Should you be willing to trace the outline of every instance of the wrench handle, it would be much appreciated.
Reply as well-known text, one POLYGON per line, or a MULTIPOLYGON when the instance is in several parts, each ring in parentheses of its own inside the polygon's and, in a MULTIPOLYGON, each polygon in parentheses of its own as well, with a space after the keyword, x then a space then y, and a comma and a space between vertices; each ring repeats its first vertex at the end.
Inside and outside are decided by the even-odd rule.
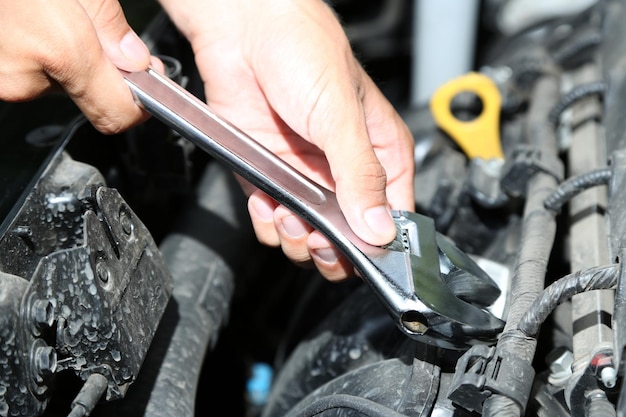
POLYGON ((312 181, 241 130, 212 111, 206 104, 173 81, 151 69, 140 72, 128 72, 120 70, 139 104, 149 112, 200 148, 225 164, 235 172, 301 217, 315 228, 319 230, 344 252, 353 250, 355 246, 362 250, 370 251, 377 248, 366 243, 356 236, 348 224, 339 207, 335 193, 312 181))

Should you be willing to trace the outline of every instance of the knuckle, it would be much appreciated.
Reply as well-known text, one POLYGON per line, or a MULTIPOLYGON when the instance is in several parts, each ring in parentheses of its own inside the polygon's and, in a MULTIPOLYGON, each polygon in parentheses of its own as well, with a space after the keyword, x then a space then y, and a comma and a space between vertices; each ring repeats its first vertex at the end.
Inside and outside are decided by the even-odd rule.
POLYGON ((89 65, 75 56, 73 51, 79 50, 73 37, 66 37, 64 41, 65 47, 60 48, 50 45, 45 52, 39 55, 38 60, 41 66, 42 71, 63 86, 74 84, 79 78, 77 74, 84 73, 90 69, 86 68, 79 69, 74 62, 82 62, 87 66, 89 65))
POLYGON ((91 120, 92 125, 100 132, 107 135, 112 135, 120 133, 127 129, 131 125, 123 116, 119 115, 107 115, 102 117, 98 117, 91 120))
POLYGON ((387 184, 387 176, 384 167, 378 162, 373 161, 361 166, 358 173, 356 175, 358 184, 362 184, 364 188, 377 192, 384 191, 387 184))
POLYGON ((98 26, 103 27, 114 24, 122 19, 126 20, 122 9, 117 1, 101 1, 99 2, 87 2, 88 6, 86 9, 91 18, 98 26))

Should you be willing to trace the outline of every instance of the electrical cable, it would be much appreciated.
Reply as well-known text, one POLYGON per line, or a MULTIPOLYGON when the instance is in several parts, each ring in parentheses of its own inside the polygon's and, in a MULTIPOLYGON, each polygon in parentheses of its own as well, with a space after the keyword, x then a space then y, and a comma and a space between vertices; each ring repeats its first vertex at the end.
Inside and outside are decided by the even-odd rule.
POLYGON ((617 285, 618 273, 618 265, 614 264, 612 265, 596 267, 570 274, 558 280, 544 289, 540 296, 536 299, 518 323, 518 329, 526 336, 535 338, 538 333, 541 325, 558 305, 575 295, 587 291, 613 288, 617 285))
POLYGON ((350 409, 358 412, 368 417, 407 417, 406 415, 398 412, 386 406, 365 398, 355 396, 346 394, 336 394, 319 398, 303 408, 291 412, 284 417, 312 417, 320 414, 326 411, 334 409, 350 409))
MULTIPOLYGON (((537 344, 537 339, 523 336, 517 328, 520 320, 545 287, 545 276, 556 233, 556 223, 555 216, 544 208, 544 200, 557 189, 557 179, 546 172, 538 171, 528 179, 527 198, 524 208, 520 248, 511 285, 511 302, 504 330, 497 343, 497 348, 501 354, 516 357, 521 363, 532 364, 537 344)), ((529 110, 526 122, 529 127, 527 135, 527 142, 538 149, 542 155, 550 156, 547 160, 559 161, 556 157, 558 150, 555 128, 546 117, 548 110, 554 106, 558 99, 559 79, 555 75, 546 74, 537 80, 532 90, 529 110)), ((494 394, 485 399, 482 412, 484 417, 519 417, 524 414, 525 404, 519 404, 513 399, 503 394, 494 394)))
POLYGON ((604 38, 603 34, 598 31, 594 31, 581 36, 557 51, 553 53, 553 58, 561 67, 571 67, 573 63, 580 63, 582 57, 588 56, 590 51, 592 51, 601 44, 604 38))
MULTIPOLYGON (((273 369, 280 369, 284 364, 288 355, 290 346, 293 342, 292 338, 299 326, 301 325, 304 314, 310 306, 310 303, 318 292, 323 283, 322 278, 316 276, 312 279, 308 277, 301 277, 310 281, 300 296, 298 301, 295 305, 294 311, 290 315, 290 319, 286 326, 285 335, 277 346, 273 364, 273 369)), ((303 270, 297 274, 302 275, 308 274, 308 271, 303 270)))
POLYGON ((572 177, 561 183, 555 191, 545 200, 544 204, 545 208, 554 212, 559 212, 564 204, 581 192, 594 186, 605 185, 609 182, 612 176, 612 170, 609 168, 601 168, 576 176, 572 177))
POLYGON ((558 126, 562 113, 573 104, 584 98, 594 95, 603 95, 606 90, 606 84, 603 82, 589 82, 591 83, 582 84, 575 87, 567 93, 563 95, 549 113, 548 115, 548 119, 553 126, 558 126))

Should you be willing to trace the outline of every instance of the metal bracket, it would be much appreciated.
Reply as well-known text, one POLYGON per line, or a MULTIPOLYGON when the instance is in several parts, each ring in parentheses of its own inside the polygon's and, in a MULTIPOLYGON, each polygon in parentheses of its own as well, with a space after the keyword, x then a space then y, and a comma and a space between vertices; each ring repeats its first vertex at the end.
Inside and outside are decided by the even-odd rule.
POLYGON ((85 381, 92 373, 100 373, 108 379, 107 400, 121 398, 137 376, 172 290, 172 278, 158 249, 149 232, 115 189, 96 186, 84 200, 83 228, 84 240, 81 246, 56 251, 41 259, 23 299, 22 312, 36 311, 41 306, 50 306, 51 317, 47 321, 56 325, 48 344, 56 350, 57 371, 71 369, 85 381))

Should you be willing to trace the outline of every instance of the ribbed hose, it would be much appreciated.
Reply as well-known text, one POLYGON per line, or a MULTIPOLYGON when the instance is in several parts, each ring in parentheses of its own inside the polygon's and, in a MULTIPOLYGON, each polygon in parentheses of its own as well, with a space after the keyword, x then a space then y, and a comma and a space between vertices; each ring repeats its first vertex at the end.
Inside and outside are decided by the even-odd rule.
POLYGON ((555 307, 577 294, 587 291, 616 288, 619 272, 619 265, 609 265, 576 272, 560 279, 546 288, 542 293, 535 301, 520 321, 518 328, 525 335, 531 337, 536 337, 541 325, 553 311, 555 307))
POLYGON ((409 417, 404 414, 398 412, 388 407, 362 397, 344 394, 336 394, 317 399, 306 407, 287 414, 285 417, 313 417, 330 410, 340 409, 357 411, 361 415, 369 417, 409 417))
POLYGON ((205 173, 196 191, 197 197, 187 205, 180 215, 173 232, 162 241, 159 247, 174 278, 174 290, 138 378, 112 415, 123 417, 171 417, 195 417, 196 390, 206 353, 216 343, 219 329, 229 313, 230 300, 234 290, 234 277, 245 265, 250 265, 255 256, 253 249, 256 243, 245 208, 245 198, 239 186, 230 172, 217 164, 211 164, 205 173))
MULTIPOLYGON (((529 181, 523 217, 521 246, 512 282, 510 310, 504 330, 496 346, 502 354, 509 354, 531 364, 535 353, 537 340, 521 333, 518 328, 519 321, 543 290, 548 261, 552 250, 556 229, 556 222, 553 214, 544 207, 544 200, 557 189, 556 177, 539 170, 529 181)), ((527 123, 529 144, 537 147, 542 154, 557 160, 557 142, 554 128, 545 116, 556 102, 559 90, 557 77, 546 75, 538 80, 533 90, 527 123)), ((500 395, 491 395, 483 405, 483 417, 519 417, 524 412, 513 399, 500 395)))
POLYGON ((558 126, 562 113, 570 106, 582 99, 594 95, 598 95, 603 96, 606 90, 606 84, 603 82, 591 82, 586 84, 582 84, 575 87, 570 91, 561 97, 557 103, 549 110, 548 117, 553 126, 558 126))
POLYGON ((585 35, 575 39, 574 41, 567 44, 552 55, 555 62, 564 67, 568 67, 572 63, 576 62, 579 63, 580 57, 593 50, 601 44, 604 38, 603 34, 599 31, 585 34, 585 35))
POLYGON ((615 417, 617 414, 615 407, 609 400, 604 392, 600 390, 597 390, 589 394, 588 398, 588 402, 585 407, 585 415, 588 416, 615 417))
POLYGON ((559 212, 564 204, 583 191, 595 186, 608 184, 612 175, 612 170, 609 168, 603 168, 592 171, 570 178, 559 185, 556 191, 550 196, 546 200, 544 204, 547 209, 555 212, 559 212))

